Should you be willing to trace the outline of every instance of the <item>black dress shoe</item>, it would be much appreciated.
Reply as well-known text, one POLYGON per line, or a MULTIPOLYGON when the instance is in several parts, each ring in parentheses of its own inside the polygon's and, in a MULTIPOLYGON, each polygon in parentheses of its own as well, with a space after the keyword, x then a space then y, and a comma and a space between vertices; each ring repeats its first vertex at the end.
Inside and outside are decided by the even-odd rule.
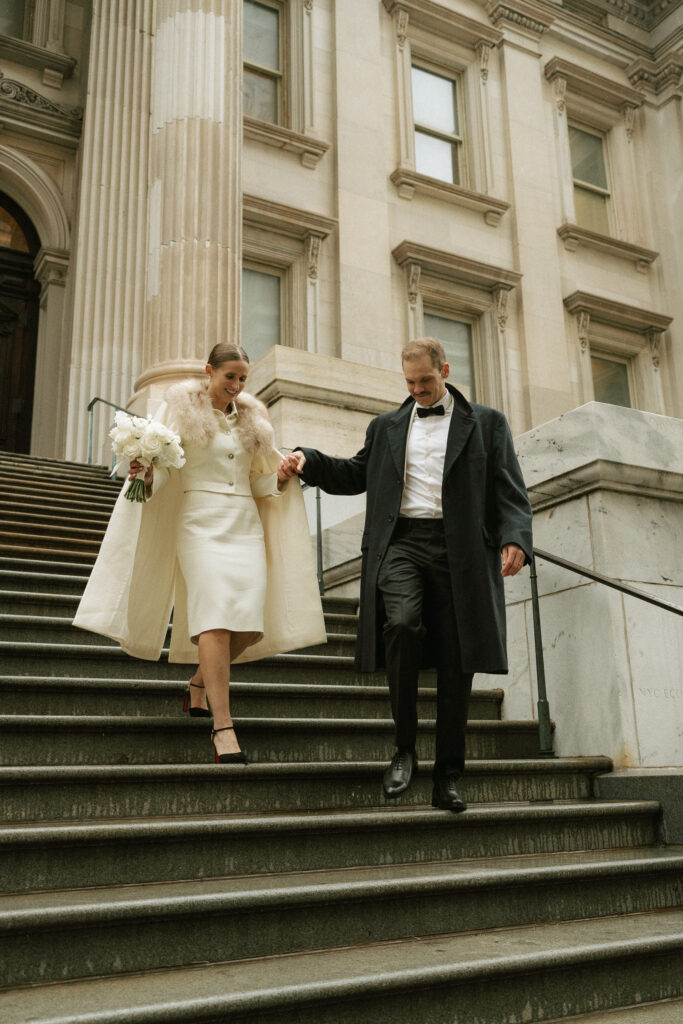
POLYGON ((418 768, 416 756, 414 751, 397 751, 384 774, 383 781, 383 787, 384 795, 388 798, 394 798, 405 792, 409 787, 418 768))
POLYGON ((432 798, 432 806, 441 809, 449 810, 455 813, 459 813, 465 810, 467 806, 465 802, 458 792, 456 786, 457 778, 454 776, 447 776, 436 779, 434 783, 432 798))

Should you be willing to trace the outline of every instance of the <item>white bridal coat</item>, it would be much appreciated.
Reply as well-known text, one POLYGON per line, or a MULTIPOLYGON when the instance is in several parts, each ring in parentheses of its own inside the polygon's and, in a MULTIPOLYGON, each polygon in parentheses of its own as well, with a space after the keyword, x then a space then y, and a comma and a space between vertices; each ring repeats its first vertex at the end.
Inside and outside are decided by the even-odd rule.
MULTIPOLYGON (((122 491, 117 500, 95 564, 74 620, 75 626, 115 639, 128 654, 141 659, 158 660, 163 647, 172 608, 173 616, 169 661, 196 664, 199 650, 190 640, 187 619, 187 598, 183 577, 177 564, 175 542, 177 523, 182 497, 179 471, 169 470, 166 484, 146 504, 126 500, 122 491)), ((326 641, 326 633, 303 498, 298 480, 292 478, 277 497, 255 498, 263 527, 266 547, 267 577, 263 638, 241 653, 236 662, 255 660, 326 641)), ((248 434, 257 438, 252 469, 259 473, 274 473, 281 458, 272 447, 272 433, 264 406, 250 395, 241 394, 237 404, 248 434)), ((183 440, 183 419, 178 414, 191 398, 194 409, 186 418, 189 430, 197 434, 197 424, 210 421, 201 382, 177 386, 184 401, 172 412, 165 403, 155 417, 179 432, 183 440), (197 403, 201 403, 200 412, 204 418, 197 415, 197 403)))

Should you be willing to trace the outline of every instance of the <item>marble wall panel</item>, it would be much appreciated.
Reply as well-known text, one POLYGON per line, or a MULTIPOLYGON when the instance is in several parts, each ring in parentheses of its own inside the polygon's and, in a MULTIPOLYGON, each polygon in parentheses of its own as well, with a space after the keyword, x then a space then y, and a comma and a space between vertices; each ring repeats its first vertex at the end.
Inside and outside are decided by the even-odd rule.
POLYGON ((590 495, 588 499, 592 529, 596 568, 600 571, 625 581, 683 585, 683 503, 667 500, 601 490, 590 495))
POLYGON ((507 675, 481 674, 475 675, 473 683, 474 688, 501 688, 505 693, 501 712, 503 719, 509 720, 514 719, 528 720, 536 717, 536 698, 532 691, 530 668, 530 661, 533 657, 533 639, 530 606, 525 603, 519 603, 507 607, 508 648, 508 665, 509 671, 507 675))

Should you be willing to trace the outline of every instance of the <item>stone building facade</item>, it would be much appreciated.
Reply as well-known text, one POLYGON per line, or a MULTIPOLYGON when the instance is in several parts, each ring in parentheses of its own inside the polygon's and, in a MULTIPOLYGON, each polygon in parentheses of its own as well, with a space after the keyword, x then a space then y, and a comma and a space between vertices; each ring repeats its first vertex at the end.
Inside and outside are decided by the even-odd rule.
MULTIPOLYGON (((73 0, 6 0, 0 19, 0 200, 2 215, 0 306, 4 409, 0 444, 48 457, 86 458, 89 403, 94 397, 149 413, 171 380, 201 368, 206 352, 219 338, 242 337, 254 363, 251 387, 269 403, 283 446, 308 439, 341 454, 355 450, 369 416, 402 397, 397 354, 407 338, 429 332, 445 341, 456 381, 473 398, 506 410, 516 435, 593 399, 680 417, 683 368, 681 241, 683 10, 676 0, 73 0)), ((97 407, 94 458, 102 460, 110 408, 97 407)))

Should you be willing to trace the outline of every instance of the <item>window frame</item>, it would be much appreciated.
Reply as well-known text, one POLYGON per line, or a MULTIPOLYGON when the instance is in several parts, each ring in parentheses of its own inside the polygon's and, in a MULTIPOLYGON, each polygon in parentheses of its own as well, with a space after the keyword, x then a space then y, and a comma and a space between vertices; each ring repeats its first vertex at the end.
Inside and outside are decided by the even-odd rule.
MULTIPOLYGON (((287 344, 285 338, 289 321, 289 312, 291 305, 290 287, 291 282, 287 267, 254 258, 243 254, 241 273, 246 269, 261 274, 277 278, 280 282, 279 295, 279 337, 276 345, 282 345, 287 344)), ((241 287, 243 296, 243 277, 241 277, 241 287)))
MULTIPOLYGON (((613 236, 615 232, 615 221, 613 204, 614 182, 611 165, 608 140, 609 131, 595 126, 570 115, 567 121, 567 133, 569 139, 569 129, 574 128, 586 134, 600 139, 602 146, 602 156, 608 188, 606 189, 575 177, 573 167, 573 158, 570 169, 575 207, 574 219, 578 226, 588 230, 596 231, 593 227, 583 224, 579 224, 576 214, 576 204, 575 200, 576 190, 579 189, 599 195, 605 200, 605 210, 609 237, 613 236)), ((569 142, 570 152, 571 156, 571 142, 569 142)))
POLYGON ((470 327, 471 353, 471 372, 473 383, 469 394, 455 377, 449 381, 466 396, 468 401, 473 402, 480 401, 484 380, 484 369, 482 363, 480 337, 484 333, 481 322, 482 313, 478 315, 471 311, 467 311, 465 305, 461 305, 456 297, 448 304, 434 297, 427 288, 427 293, 423 295, 422 313, 423 335, 428 335, 424 322, 424 317, 430 315, 454 322, 466 324, 470 327))
POLYGON ((466 142, 466 133, 462 133, 463 125, 467 126, 467 112, 464 102, 464 81, 463 70, 442 64, 434 59, 422 56, 418 47, 414 49, 411 58, 411 81, 410 114, 412 125, 412 131, 414 163, 417 173, 425 174, 417 168, 417 158, 415 154, 415 137, 418 132, 448 143, 452 146, 455 157, 454 165, 458 173, 458 180, 447 181, 427 175, 437 181, 444 181, 448 185, 454 185, 468 188, 470 177, 468 170, 468 150, 466 142), (419 123, 415 117, 415 107, 412 90, 412 69, 422 70, 451 83, 454 91, 454 109, 460 131, 459 135, 443 132, 419 123))
MULTIPOLYGON (((276 103, 278 120, 274 122, 267 121, 263 123, 284 127, 288 125, 289 113, 289 61, 287 5, 281 0, 243 0, 243 4, 249 2, 278 11, 278 49, 280 69, 276 70, 244 59, 242 63, 243 72, 247 71, 276 81, 276 103)), ((248 117, 255 116, 243 110, 244 115, 248 117)), ((264 120, 259 118, 253 118, 257 120, 264 120)))
MULTIPOLYGON (((627 374, 627 385, 630 404, 629 408, 638 409, 638 392, 634 359, 632 355, 602 347, 599 342, 589 344, 589 359, 600 359, 607 362, 626 366, 627 374)), ((591 364, 591 379, 593 386, 593 400, 600 401, 595 397, 594 380, 591 364)))

